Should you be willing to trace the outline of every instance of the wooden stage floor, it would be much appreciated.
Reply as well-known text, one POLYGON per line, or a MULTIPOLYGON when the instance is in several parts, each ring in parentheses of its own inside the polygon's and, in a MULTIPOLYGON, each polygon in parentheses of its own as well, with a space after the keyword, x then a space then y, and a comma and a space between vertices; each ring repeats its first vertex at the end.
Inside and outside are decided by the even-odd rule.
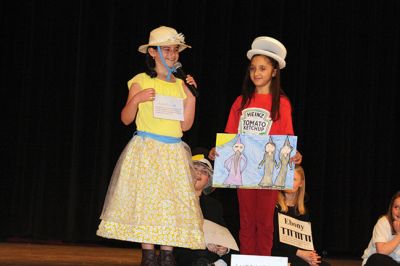
MULTIPOLYGON (((60 245, 20 243, 14 243, 0 242, 0 265, 3 266, 123 266, 140 266, 141 253, 140 249, 95 246, 73 245, 60 245)), ((333 266, 360 266, 362 260, 334 259, 326 259, 333 266)))

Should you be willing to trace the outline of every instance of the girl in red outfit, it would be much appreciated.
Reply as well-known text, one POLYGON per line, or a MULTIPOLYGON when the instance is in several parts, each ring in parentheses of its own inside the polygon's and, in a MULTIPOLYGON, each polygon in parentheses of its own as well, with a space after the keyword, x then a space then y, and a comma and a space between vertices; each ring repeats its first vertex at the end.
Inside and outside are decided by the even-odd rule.
MULTIPOLYGON (((246 53, 250 63, 244 80, 242 94, 236 99, 231 108, 225 132, 230 133, 244 133, 249 130, 245 125, 250 125, 262 116, 267 122, 264 127, 258 127, 252 130, 251 134, 274 135, 293 135, 292 110, 289 99, 281 88, 280 81, 280 69, 285 67, 286 50, 283 44, 272 38, 263 36, 255 39, 252 44, 252 49, 246 53)), ((258 255, 263 255, 267 256, 271 255, 274 225, 273 224, 274 210, 277 200, 278 191, 274 190, 258 189, 237 189, 240 215, 240 229, 239 233, 240 247, 241 254, 258 255)), ((301 164, 302 156, 297 151, 295 156, 291 158, 291 161, 297 164, 301 164)), ((210 159, 215 158, 215 148, 210 153, 210 159)))

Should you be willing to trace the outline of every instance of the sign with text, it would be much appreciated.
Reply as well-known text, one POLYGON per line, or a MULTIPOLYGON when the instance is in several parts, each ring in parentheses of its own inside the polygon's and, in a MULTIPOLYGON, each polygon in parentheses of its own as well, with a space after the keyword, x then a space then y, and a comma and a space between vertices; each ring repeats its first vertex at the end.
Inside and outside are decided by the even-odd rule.
POLYGON ((302 221, 280 213, 278 213, 279 235, 280 242, 290 245, 295 246, 302 249, 309 250, 314 250, 312 235, 311 223, 302 221))
POLYGON ((231 266, 288 266, 288 257, 266 256, 246 255, 242 255, 232 254, 231 257, 231 266))

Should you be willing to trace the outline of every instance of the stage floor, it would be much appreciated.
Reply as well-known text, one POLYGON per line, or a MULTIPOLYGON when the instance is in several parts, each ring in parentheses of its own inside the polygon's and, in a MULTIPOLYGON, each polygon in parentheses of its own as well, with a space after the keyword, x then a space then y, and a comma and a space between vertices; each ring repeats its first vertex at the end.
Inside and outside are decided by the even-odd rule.
MULTIPOLYGON (((87 266, 119 266, 123 265, 136 266, 140 266, 141 253, 140 249, 120 248, 96 246, 70 245, 31 244, 27 243, 10 243, 4 242, 0 244, 0 265, 3 266, 87 266)), ((362 260, 334 259, 326 259, 333 266, 360 266, 362 260)))

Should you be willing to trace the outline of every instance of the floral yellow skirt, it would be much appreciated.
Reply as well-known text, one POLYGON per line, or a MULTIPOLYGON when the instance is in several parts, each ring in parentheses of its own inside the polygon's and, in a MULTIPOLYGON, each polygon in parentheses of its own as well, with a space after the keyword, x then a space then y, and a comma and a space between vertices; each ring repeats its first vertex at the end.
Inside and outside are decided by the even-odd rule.
POLYGON ((134 242, 173 246, 195 249, 205 249, 204 236, 202 229, 203 219, 200 208, 198 198, 195 194, 189 163, 191 163, 187 145, 182 142, 174 144, 168 144, 146 137, 134 136, 125 148, 118 161, 113 173, 100 219, 102 220, 97 231, 97 235, 107 238, 117 239, 134 242))

